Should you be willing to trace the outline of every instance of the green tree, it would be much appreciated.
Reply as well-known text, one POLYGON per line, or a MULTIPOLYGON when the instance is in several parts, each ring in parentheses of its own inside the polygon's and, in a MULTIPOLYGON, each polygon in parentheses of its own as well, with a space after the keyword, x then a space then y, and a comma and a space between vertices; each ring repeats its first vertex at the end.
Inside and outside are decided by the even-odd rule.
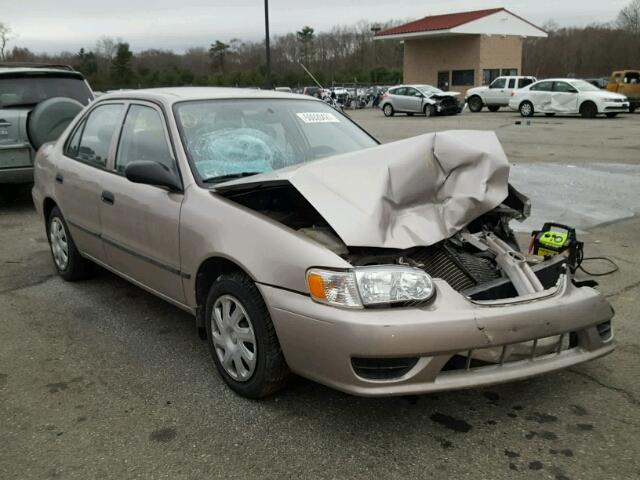
POLYGON ((77 55, 77 64, 76 68, 86 76, 92 75, 96 73, 98 69, 97 58, 93 51, 86 52, 84 48, 81 48, 77 55))
POLYGON ((215 43, 210 45, 209 52, 210 57, 212 62, 211 65, 213 70, 217 66, 223 73, 225 69, 225 58, 230 48, 230 45, 216 39, 215 43))
POLYGON ((134 77, 131 65, 133 54, 130 49, 129 44, 125 42, 117 43, 116 53, 112 63, 112 79, 118 87, 124 87, 131 86, 134 77))
POLYGON ((297 40, 301 43, 302 47, 302 58, 307 65, 309 63, 310 53, 314 38, 315 38, 314 29, 308 26, 304 26, 301 30, 296 32, 297 40))

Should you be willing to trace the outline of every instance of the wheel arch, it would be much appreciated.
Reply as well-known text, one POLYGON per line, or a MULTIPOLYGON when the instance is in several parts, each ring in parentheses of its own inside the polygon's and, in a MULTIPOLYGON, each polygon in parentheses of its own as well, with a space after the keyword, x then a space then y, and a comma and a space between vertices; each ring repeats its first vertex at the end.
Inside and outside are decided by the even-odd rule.
POLYGON ((46 197, 43 201, 43 214, 45 223, 46 224, 48 229, 48 220, 52 210, 56 207, 60 208, 59 207, 55 201, 50 197, 46 197))
POLYGON ((194 283, 196 306, 196 326, 200 337, 206 339, 204 307, 209 289, 216 279, 225 274, 236 271, 242 272, 254 281, 256 280, 250 273, 237 262, 230 258, 217 255, 213 255, 203 260, 200 265, 195 276, 194 283))
POLYGON ((598 113, 601 113, 598 107, 598 103, 591 99, 584 99, 580 104, 578 108, 578 112, 582 112, 581 111, 584 105, 591 104, 596 108, 596 112, 598 113))

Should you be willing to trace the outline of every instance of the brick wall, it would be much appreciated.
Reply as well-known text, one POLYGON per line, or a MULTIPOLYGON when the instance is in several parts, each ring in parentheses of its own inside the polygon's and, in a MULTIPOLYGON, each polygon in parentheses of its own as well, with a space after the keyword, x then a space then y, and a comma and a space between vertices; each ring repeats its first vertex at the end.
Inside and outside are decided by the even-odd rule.
POLYGON ((437 85, 438 71, 469 70, 474 70, 474 85, 460 85, 450 84, 449 89, 459 91, 464 94, 469 87, 482 85, 483 69, 491 69, 516 68, 521 74, 522 39, 518 37, 488 36, 472 35, 459 35, 457 36, 434 37, 425 39, 406 40, 404 46, 404 83, 423 83, 437 85))

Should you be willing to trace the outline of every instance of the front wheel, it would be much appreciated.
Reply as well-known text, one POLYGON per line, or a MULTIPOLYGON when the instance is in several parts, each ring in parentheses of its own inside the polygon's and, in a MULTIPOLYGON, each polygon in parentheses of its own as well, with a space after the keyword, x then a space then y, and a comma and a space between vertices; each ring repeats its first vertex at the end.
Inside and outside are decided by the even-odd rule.
POLYGON ((81 256, 69 232, 67 224, 58 207, 54 207, 50 213, 47 225, 47 234, 55 267, 58 273, 64 280, 69 281, 81 280, 90 276, 93 271, 93 264, 88 260, 81 256))
POLYGON ((383 108, 383 112, 386 117, 392 117, 394 114, 394 110, 392 105, 390 104, 386 104, 383 108))
POLYGON ((595 118, 598 112, 597 107, 593 102, 586 102, 581 105, 581 106, 579 111, 582 117, 585 118, 595 118))
POLYGON ((525 101, 520 104, 519 110, 522 117, 532 117, 534 114, 534 108, 532 103, 528 101, 525 101))
POLYGON ((290 375, 268 310, 260 293, 251 279, 243 272, 234 272, 219 277, 210 288, 206 303, 206 329, 210 351, 217 370, 229 387, 239 394, 249 398, 261 398, 276 392, 284 386, 290 375))
POLYGON ((468 102, 469 110, 472 112, 476 113, 481 111, 483 107, 483 103, 482 99, 478 96, 474 96, 470 98, 469 98, 468 102))
POLYGON ((424 113, 426 117, 431 117, 435 115, 435 109, 434 105, 429 105, 426 105, 424 109, 424 113))

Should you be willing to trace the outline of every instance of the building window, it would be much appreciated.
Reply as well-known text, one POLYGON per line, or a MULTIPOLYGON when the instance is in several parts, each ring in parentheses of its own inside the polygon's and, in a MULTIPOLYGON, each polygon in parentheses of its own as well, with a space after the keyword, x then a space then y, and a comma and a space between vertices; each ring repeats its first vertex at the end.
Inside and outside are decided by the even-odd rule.
POLYGON ((500 69, 484 69, 483 72, 483 85, 488 85, 499 76, 500 76, 500 69))
POLYGON ((452 73, 452 85, 461 86, 475 85, 475 70, 453 70, 452 73))
POLYGON ((508 68, 504 69, 503 67, 502 71, 502 75, 505 76, 514 76, 518 75, 518 69, 514 68, 508 68))

